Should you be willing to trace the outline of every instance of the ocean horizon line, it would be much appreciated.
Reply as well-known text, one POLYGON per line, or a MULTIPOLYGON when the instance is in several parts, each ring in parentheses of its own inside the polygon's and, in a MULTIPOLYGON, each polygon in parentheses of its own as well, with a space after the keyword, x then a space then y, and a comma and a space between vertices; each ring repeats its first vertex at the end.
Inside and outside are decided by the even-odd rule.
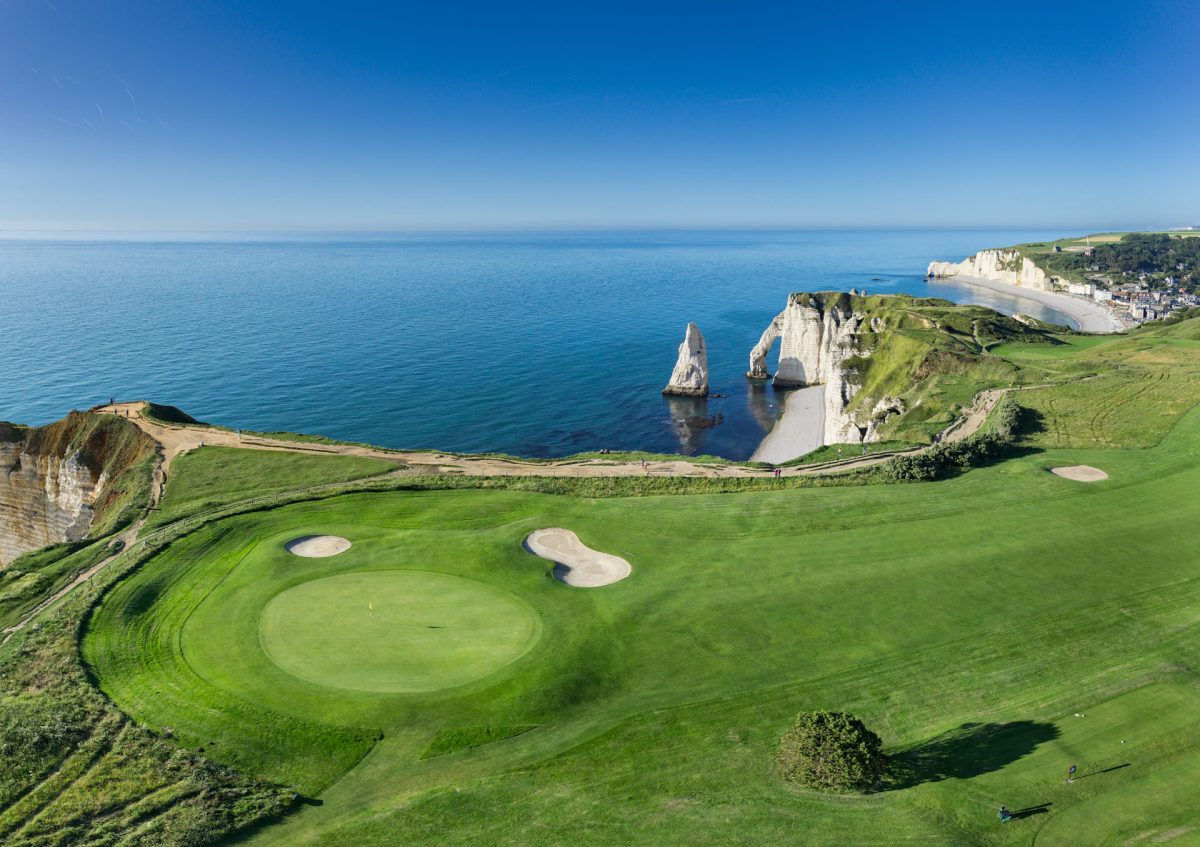
POLYGON ((580 225, 504 227, 496 226, 381 228, 188 228, 0 228, 0 241, 202 241, 347 240, 455 237, 588 235, 679 233, 709 234, 723 232, 746 234, 750 233, 861 232, 1001 232, 1019 229, 1076 234, 1145 231, 1147 226, 1127 225, 992 224, 980 225, 891 225, 879 224, 843 225, 580 225))

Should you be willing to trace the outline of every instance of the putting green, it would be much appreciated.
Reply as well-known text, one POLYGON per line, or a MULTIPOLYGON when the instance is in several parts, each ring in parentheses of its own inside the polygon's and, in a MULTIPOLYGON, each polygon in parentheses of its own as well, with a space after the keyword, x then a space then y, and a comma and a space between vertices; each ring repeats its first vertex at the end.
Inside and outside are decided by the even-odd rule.
POLYGON ((428 692, 469 683, 506 666, 530 650, 541 631, 535 610, 514 595, 477 581, 439 573, 395 570, 340 574, 303 583, 277 594, 264 608, 258 626, 263 649, 279 667, 302 680, 330 687, 383 693, 428 692))

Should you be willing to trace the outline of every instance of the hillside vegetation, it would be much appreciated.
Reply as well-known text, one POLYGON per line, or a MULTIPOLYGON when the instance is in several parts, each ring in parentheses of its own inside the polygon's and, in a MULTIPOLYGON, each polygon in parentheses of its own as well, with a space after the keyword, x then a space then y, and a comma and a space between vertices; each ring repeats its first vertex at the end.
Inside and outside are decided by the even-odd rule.
POLYGON ((1147 324, 1126 335, 1104 338, 1077 336, 1065 339, 1067 343, 1057 347, 1013 345, 998 348, 997 353, 1021 365, 1027 375, 1052 385, 1019 392, 1017 401, 1026 409, 1024 443, 1033 447, 1150 447, 1160 442, 1184 413, 1194 406, 1200 396, 1200 320, 1195 318, 1166 324, 1147 324))
POLYGON ((1076 283, 1095 282, 1097 277, 1119 282, 1136 281, 1144 275, 1151 289, 1161 287, 1167 277, 1173 278, 1182 292, 1196 292, 1200 287, 1200 233, 1135 232, 1093 236, 1019 245, 1016 249, 1050 274, 1076 283))
POLYGON ((844 307, 866 316, 858 337, 859 353, 842 363, 859 389, 848 408, 862 419, 868 417, 877 403, 899 400, 903 411, 888 418, 879 428, 879 440, 927 443, 948 426, 982 389, 1010 386, 1023 380, 1024 374, 1020 363, 989 353, 997 344, 1014 343, 1051 348, 1063 343, 1059 336, 1046 327, 1027 324, 983 307, 953 304, 945 300, 892 295, 864 297, 821 292, 813 297, 834 298, 844 307))
POLYGON ((165 524, 227 503, 231 500, 258 497, 305 487, 341 482, 386 474, 396 469, 395 462, 351 456, 330 456, 272 452, 208 446, 182 455, 172 464, 172 478, 157 512, 150 517, 150 526, 165 524))

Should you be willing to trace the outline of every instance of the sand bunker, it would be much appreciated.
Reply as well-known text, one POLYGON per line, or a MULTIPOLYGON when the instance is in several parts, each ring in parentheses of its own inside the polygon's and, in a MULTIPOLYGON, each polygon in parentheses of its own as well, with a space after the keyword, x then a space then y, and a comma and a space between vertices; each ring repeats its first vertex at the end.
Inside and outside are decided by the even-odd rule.
POLYGON ((620 557, 594 550, 584 545, 573 531, 560 528, 546 528, 533 531, 527 536, 524 543, 527 549, 539 556, 555 563, 553 573, 556 578, 570 586, 587 588, 604 586, 626 578, 632 571, 630 564, 620 557))
POLYGON ((1094 482, 1108 479, 1108 474, 1097 468, 1084 465, 1053 467, 1050 472, 1062 478, 1083 482, 1094 482))
POLYGON ((330 557, 344 552, 351 548, 351 542, 347 539, 339 536, 323 535, 321 536, 301 536, 288 541, 284 546, 287 551, 295 555, 306 557, 330 557))

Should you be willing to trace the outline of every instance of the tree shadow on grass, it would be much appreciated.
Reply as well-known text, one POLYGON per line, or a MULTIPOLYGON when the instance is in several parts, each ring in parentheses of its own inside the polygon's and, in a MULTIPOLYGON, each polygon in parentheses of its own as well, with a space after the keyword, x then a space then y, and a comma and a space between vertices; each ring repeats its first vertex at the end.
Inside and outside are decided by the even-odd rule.
POLYGON ((892 756, 888 784, 889 788, 905 788, 929 782, 936 782, 948 779, 967 779, 995 771, 1032 753, 1039 745, 1057 738, 1060 733, 1054 725, 1030 721, 1018 721, 1007 723, 967 723, 949 732, 892 756))
POLYGON ((1019 410, 1014 434, 1021 438, 1046 431, 1044 417, 1040 411, 1022 405, 1019 410))

